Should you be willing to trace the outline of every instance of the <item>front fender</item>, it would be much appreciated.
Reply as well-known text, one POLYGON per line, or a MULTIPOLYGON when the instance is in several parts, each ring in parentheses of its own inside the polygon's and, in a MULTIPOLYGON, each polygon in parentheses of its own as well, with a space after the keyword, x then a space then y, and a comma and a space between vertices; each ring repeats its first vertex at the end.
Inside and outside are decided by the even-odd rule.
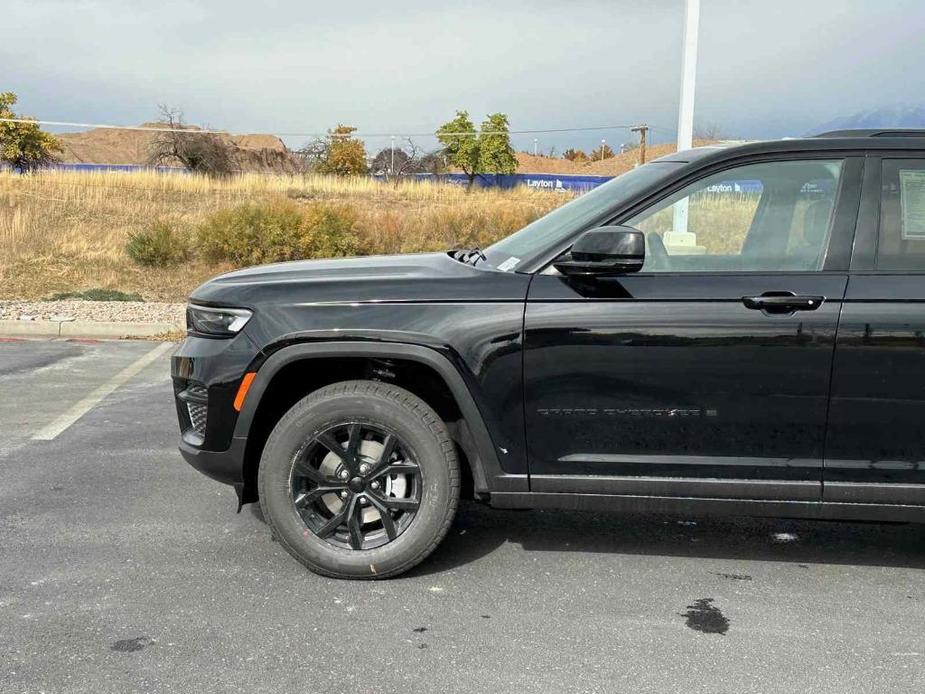
POLYGON ((500 463, 498 454, 507 452, 497 447, 490 434, 483 415, 459 367, 454 364, 452 351, 444 347, 381 341, 365 342, 361 339, 326 341, 319 336, 315 341, 290 344, 273 351, 260 366, 252 383, 237 420, 234 433, 235 440, 247 437, 263 395, 277 373, 284 367, 294 362, 327 357, 338 358, 361 357, 390 358, 414 361, 428 366, 440 375, 452 394, 466 422, 476 455, 470 457, 476 492, 511 491, 528 491, 528 475, 506 473, 500 463))

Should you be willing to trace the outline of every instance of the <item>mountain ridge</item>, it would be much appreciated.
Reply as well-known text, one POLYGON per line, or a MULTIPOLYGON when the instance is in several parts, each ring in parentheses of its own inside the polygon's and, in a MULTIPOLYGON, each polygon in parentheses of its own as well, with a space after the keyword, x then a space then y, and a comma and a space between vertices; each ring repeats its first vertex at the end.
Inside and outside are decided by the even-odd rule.
POLYGON ((899 128, 925 128, 925 106, 910 104, 896 104, 859 111, 849 115, 836 117, 817 126, 807 132, 806 137, 833 130, 854 129, 899 128))

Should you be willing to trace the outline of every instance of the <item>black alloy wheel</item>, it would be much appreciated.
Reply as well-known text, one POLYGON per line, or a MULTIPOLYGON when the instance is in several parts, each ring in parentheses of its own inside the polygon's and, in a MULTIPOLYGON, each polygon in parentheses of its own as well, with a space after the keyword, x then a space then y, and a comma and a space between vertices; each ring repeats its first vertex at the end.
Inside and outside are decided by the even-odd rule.
POLYGON ((294 457, 290 479, 290 491, 294 510, 308 529, 318 537, 335 546, 356 550, 374 549, 393 541, 410 526, 420 505, 423 482, 422 471, 408 445, 396 434, 378 425, 356 422, 343 422, 330 427, 310 438, 294 457))

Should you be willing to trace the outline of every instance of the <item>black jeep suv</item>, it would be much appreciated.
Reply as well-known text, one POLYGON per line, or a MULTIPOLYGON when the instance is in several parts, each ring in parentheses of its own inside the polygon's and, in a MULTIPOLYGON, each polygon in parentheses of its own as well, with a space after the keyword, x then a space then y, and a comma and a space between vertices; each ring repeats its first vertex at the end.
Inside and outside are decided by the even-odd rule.
POLYGON ((311 570, 348 579, 399 575, 426 557, 445 536, 462 492, 500 508, 617 509, 904 521, 925 520, 925 131, 840 131, 813 138, 696 149, 664 157, 616 178, 485 250, 288 263, 241 270, 217 277, 194 291, 187 312, 189 335, 171 362, 185 458, 199 471, 235 487, 240 503, 257 501, 280 543, 311 570))

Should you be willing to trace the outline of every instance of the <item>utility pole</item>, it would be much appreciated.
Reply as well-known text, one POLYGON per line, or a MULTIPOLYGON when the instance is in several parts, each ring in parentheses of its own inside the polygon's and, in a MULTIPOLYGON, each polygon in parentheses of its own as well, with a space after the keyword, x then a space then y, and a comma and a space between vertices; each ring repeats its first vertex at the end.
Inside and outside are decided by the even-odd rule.
POLYGON ((534 137, 533 144, 534 144, 533 153, 534 156, 537 156, 538 152, 538 139, 534 137))
POLYGON ((605 153, 606 141, 607 140, 603 139, 601 141, 601 161, 603 161, 605 157, 605 153))
POLYGON ((639 146, 640 151, 639 164, 641 165, 646 163, 646 153, 647 133, 649 126, 645 124, 642 124, 631 128, 631 132, 639 132, 640 143, 639 146))

